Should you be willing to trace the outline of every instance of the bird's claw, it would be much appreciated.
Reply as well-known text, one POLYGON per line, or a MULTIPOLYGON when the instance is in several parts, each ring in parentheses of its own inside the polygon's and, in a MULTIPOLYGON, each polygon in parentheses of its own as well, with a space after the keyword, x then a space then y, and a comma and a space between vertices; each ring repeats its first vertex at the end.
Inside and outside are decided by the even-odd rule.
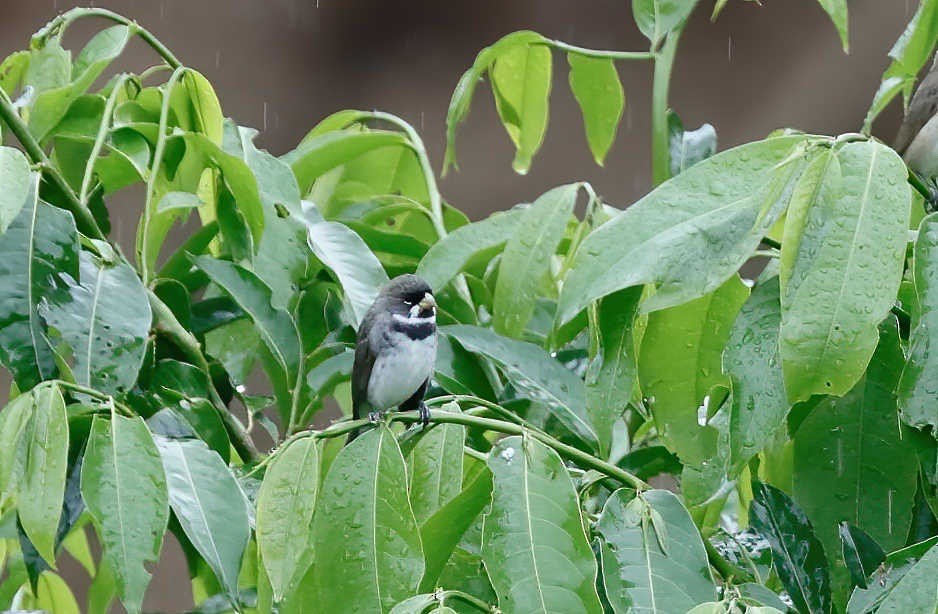
POLYGON ((425 427, 429 424, 430 415, 430 411, 425 403, 421 402, 418 407, 418 412, 420 420, 422 426, 425 427))
POLYGON ((368 413, 368 420, 373 424, 378 424, 381 420, 381 411, 372 411, 368 413))

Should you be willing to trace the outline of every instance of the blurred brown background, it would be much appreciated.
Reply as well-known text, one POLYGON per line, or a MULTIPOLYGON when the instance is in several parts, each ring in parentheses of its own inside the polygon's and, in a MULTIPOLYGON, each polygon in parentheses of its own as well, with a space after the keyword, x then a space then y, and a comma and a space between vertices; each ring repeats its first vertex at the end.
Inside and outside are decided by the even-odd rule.
MULTIPOLYGON (((115 0, 95 3, 136 19, 164 42, 186 64, 203 72, 216 88, 227 116, 262 130, 258 142, 276 155, 287 151, 323 116, 344 108, 379 109, 399 114, 419 129, 437 169, 442 159, 445 114, 453 86, 481 48, 510 31, 525 28, 584 47, 643 51, 647 45, 633 24, 629 0, 408 0, 115 0)), ((708 121, 716 127, 721 149, 762 137, 775 128, 787 126, 831 135, 858 130, 887 61, 886 54, 917 6, 916 0, 850 0, 851 53, 843 54, 835 29, 815 0, 763 0, 763 5, 732 0, 716 24, 709 21, 712 0, 702 0, 680 43, 670 101, 689 129, 708 121)), ((527 177, 511 172, 513 149, 497 119, 488 87, 480 87, 469 118, 457 138, 460 169, 440 182, 444 197, 474 218, 532 199, 550 187, 574 180, 589 180, 610 203, 625 207, 650 187, 650 63, 619 64, 628 104, 618 138, 603 169, 591 162, 578 110, 568 88, 565 61, 555 54, 551 118, 545 143, 527 177)), ((0 55, 27 47, 29 36, 57 13, 73 6, 65 0, 0 0, 0 55)), ((150 611, 181 612, 192 597, 182 556, 175 543, 168 541, 145 604, 150 611)), ((121 67, 140 69, 157 61, 156 55, 136 40, 121 67)), ((877 123, 875 133, 889 143, 899 123, 900 109, 893 107, 877 123)), ((132 237, 137 209, 129 206, 122 225, 120 211, 111 211, 122 242, 132 237)), ((78 48, 94 23, 71 28, 66 44, 78 48)), ((65 574, 83 585, 78 565, 65 565, 65 574)))

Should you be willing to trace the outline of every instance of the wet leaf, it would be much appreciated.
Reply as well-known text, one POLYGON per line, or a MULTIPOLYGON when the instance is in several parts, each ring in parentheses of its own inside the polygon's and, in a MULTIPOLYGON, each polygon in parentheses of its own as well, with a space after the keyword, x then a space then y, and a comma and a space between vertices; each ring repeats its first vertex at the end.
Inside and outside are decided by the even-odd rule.
POLYGON ((5 187, 0 196, 0 237, 4 233, 28 201, 35 197, 34 179, 29 167, 28 159, 18 150, 13 148, 0 146, 0 183, 5 187))
POLYGON ((838 527, 842 546, 842 554, 853 584, 864 589, 868 588, 867 580, 886 558, 885 552, 867 533, 844 520, 838 527))
POLYGON ((613 59, 594 58, 571 52, 566 55, 570 66, 569 83, 582 113, 587 140, 596 163, 601 166, 615 138, 618 126, 625 104, 625 96, 613 59))
POLYGON ((495 478, 491 510, 483 519, 482 557, 503 610, 513 612, 602 612, 595 586, 597 571, 595 560, 583 530, 583 522, 573 484, 559 456, 551 449, 531 438, 513 436, 501 440, 490 453, 487 463, 495 478))
POLYGON ((698 0, 632 0, 632 6, 633 16, 639 29, 651 42, 652 48, 656 48, 663 39, 672 31, 680 27, 690 14, 698 0))

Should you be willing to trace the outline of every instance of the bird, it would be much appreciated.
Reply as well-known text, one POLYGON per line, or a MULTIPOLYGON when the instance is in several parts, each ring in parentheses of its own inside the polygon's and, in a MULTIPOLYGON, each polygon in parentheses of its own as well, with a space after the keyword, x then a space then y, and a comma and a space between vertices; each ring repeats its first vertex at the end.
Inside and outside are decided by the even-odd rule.
POLYGON ((894 141, 894 148, 904 159, 911 169, 928 181, 938 177, 938 113, 938 57, 930 70, 916 90, 894 141))
MULTIPOLYGON (((404 274, 394 278, 384 285, 362 320, 358 332, 352 372, 352 416, 357 420, 367 416, 372 422, 380 421, 381 414, 396 407, 400 411, 417 410, 424 425, 429 422, 429 412, 424 399, 434 368, 437 350, 436 302, 430 285, 417 275, 404 274)), ((349 438, 350 443, 359 433, 354 431, 349 438)))

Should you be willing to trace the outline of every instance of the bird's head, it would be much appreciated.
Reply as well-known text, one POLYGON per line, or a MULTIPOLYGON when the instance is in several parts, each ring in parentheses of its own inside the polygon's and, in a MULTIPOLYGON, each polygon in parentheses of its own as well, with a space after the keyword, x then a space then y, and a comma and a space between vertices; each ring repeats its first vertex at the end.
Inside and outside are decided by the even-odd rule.
POLYGON ((431 319, 436 317, 436 304, 431 287, 420 277, 410 274, 405 274, 394 278, 386 285, 382 291, 387 301, 388 307, 391 312, 410 319, 431 319))

